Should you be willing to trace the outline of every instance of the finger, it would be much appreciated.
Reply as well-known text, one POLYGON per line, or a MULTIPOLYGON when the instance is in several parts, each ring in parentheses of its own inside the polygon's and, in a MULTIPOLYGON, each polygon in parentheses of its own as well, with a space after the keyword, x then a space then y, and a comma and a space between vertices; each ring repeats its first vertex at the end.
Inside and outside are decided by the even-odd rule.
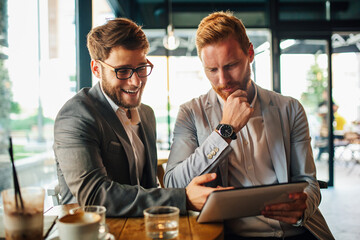
POLYGON ((274 204, 265 206, 265 211, 275 211, 279 210, 284 211, 301 210, 303 210, 307 208, 305 200, 296 200, 296 201, 285 203, 274 204))
POLYGON ((298 220, 300 218, 291 217, 275 216, 267 215, 269 216, 265 216, 265 217, 273 219, 287 223, 291 224, 295 224, 298 220))
POLYGON ((261 214, 267 217, 273 216, 284 217, 288 217, 299 218, 303 215, 303 211, 262 211, 261 214))
POLYGON ((273 204, 265 206, 265 211, 271 211, 286 210, 290 210, 290 208, 289 203, 276 203, 278 204, 273 204))
POLYGON ((296 193, 291 193, 289 194, 289 198, 295 200, 306 200, 308 196, 307 195, 307 194, 303 192, 300 192, 296 193))
POLYGON ((246 96, 240 96, 234 95, 230 95, 226 101, 227 102, 231 102, 236 101, 240 103, 244 102, 248 102, 246 101, 248 100, 246 96))
POLYGON ((216 191, 227 190, 234 189, 234 187, 225 187, 217 186, 216 191))
POLYGON ((229 97, 246 97, 247 99, 247 92, 243 90, 239 89, 237 89, 237 90, 230 94, 229 97))
POLYGON ((240 96, 242 97, 234 97, 237 98, 242 104, 242 102, 247 103, 247 97, 246 97, 240 96))
POLYGON ((193 179, 193 183, 198 184, 196 185, 200 185, 213 181, 215 178, 216 180, 216 173, 210 173, 206 174, 196 177, 193 179))

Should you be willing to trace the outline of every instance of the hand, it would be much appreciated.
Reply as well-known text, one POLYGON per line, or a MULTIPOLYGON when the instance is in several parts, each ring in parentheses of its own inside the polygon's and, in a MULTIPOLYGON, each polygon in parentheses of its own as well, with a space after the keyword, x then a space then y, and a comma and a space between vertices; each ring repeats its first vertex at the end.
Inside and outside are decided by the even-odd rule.
POLYGON ((195 177, 188 185, 185 190, 186 190, 187 202, 187 208, 191 210, 193 210, 200 211, 205 203, 207 199, 207 198, 211 192, 219 190, 230 189, 234 187, 222 187, 218 186, 217 188, 213 188, 204 186, 204 184, 212 181, 216 179, 216 173, 208 173, 210 174, 206 174, 199 176, 195 177))
POLYGON ((235 91, 234 91, 227 99, 224 105, 223 111, 223 115, 222 119, 220 123, 227 124, 231 125, 236 133, 237 133, 246 125, 254 110, 250 105, 247 98, 247 93, 244 91, 239 89, 235 91))
POLYGON ((307 194, 303 192, 299 193, 293 193, 289 194, 289 199, 292 199, 293 201, 286 203, 282 203, 269 205, 265 206, 265 208, 262 212, 263 216, 291 224, 294 224, 302 217, 307 206, 306 204, 307 194))

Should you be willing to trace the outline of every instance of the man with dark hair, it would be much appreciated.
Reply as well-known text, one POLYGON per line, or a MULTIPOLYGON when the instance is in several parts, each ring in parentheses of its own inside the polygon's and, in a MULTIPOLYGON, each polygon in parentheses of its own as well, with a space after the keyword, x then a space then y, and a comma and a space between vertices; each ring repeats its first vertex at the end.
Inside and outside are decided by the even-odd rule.
POLYGON ((216 12, 204 18, 199 25, 196 36, 197 50, 206 75, 213 87, 209 92, 184 104, 180 108, 174 128, 174 138, 165 175, 164 184, 169 187, 186 187, 194 177, 216 171, 218 178, 211 185, 242 187, 272 184, 304 180, 309 183, 304 192, 288 194, 290 202, 265 206, 261 216, 234 219, 226 222, 227 238, 233 239, 334 239, 318 207, 322 196, 316 178, 316 171, 311 149, 309 132, 306 115, 302 106, 297 100, 263 89, 252 81, 250 64, 254 59, 254 50, 241 21, 229 12, 216 12))
POLYGON ((195 210, 201 209, 207 197, 215 188, 201 186, 216 178, 216 174, 208 174, 194 179, 185 189, 167 189, 157 188, 156 177, 157 162, 156 139, 156 129, 154 112, 150 107, 141 103, 141 96, 148 78, 154 66, 146 57, 149 47, 148 41, 140 26, 127 19, 120 18, 109 21, 103 25, 92 29, 88 35, 88 41, 87 45, 91 56, 91 67, 92 73, 101 80, 91 88, 84 88, 66 103, 59 112, 55 121, 54 134, 54 149, 57 167, 61 198, 63 204, 77 202, 81 205, 104 205, 107 209, 107 216, 142 216, 142 211, 149 206, 160 205, 169 205, 178 207, 183 214, 187 208, 195 210))

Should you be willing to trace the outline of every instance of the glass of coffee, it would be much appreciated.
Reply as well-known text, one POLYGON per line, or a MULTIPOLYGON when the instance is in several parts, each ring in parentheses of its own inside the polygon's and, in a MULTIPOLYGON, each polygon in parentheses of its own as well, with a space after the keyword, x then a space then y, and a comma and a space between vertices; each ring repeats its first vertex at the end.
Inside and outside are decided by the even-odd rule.
POLYGON ((39 240, 43 239, 43 230, 44 218, 43 214, 44 208, 44 200, 45 192, 43 188, 39 187, 26 187, 20 189, 21 194, 23 202, 23 208, 20 204, 16 205, 15 197, 15 193, 14 189, 8 189, 1 192, 2 197, 3 201, 4 213, 3 217, 5 232, 5 238, 8 240, 18 239, 23 240, 30 239, 35 240, 39 240))

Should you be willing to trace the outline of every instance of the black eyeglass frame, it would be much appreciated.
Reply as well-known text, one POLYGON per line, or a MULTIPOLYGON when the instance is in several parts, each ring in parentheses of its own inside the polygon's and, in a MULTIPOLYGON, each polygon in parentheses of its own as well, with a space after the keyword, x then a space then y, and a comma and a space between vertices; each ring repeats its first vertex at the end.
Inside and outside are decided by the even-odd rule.
POLYGON ((144 78, 149 76, 152 72, 154 66, 147 58, 147 62, 148 64, 140 66, 136 68, 125 67, 115 68, 108 64, 100 60, 97 60, 99 63, 108 68, 114 71, 115 73, 116 78, 119 80, 125 80, 130 79, 133 75, 135 71, 137 75, 140 78, 144 78), (119 78, 117 72, 121 70, 131 70, 131 73, 129 77, 125 78, 119 78), (145 67, 151 67, 149 73, 148 72, 146 76, 140 76, 138 72, 139 70, 140 69, 145 67))

